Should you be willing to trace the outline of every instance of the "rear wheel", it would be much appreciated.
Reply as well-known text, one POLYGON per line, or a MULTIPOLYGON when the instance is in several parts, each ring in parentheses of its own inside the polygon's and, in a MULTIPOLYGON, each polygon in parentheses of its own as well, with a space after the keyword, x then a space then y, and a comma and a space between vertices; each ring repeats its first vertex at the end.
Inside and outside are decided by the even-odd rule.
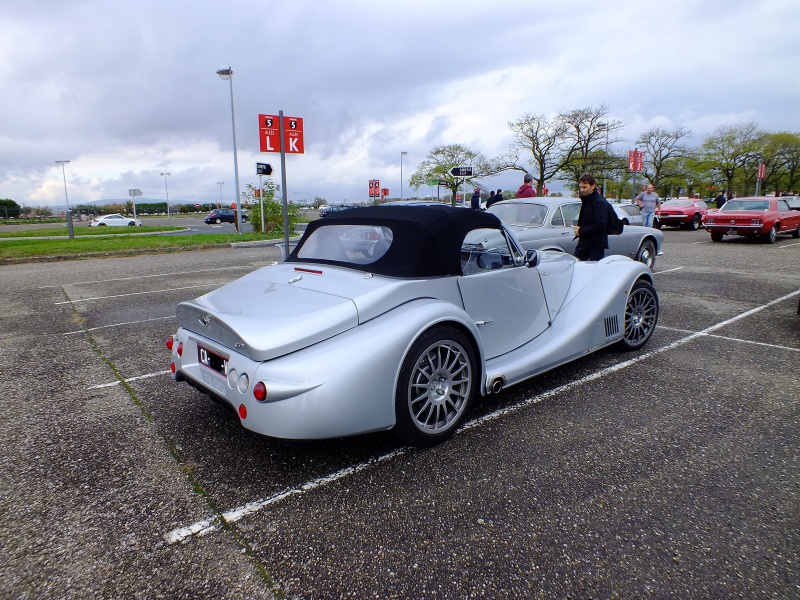
POLYGON ((712 232, 711 235, 711 240, 714 242, 718 242, 722 241, 723 237, 724 234, 716 232, 712 232))
POLYGON ((762 236, 763 241, 770 244, 774 243, 776 239, 778 231, 778 224, 775 224, 768 233, 762 236))
POLYGON ((99 227, 106 226, 107 226, 107 224, 102 222, 98 224, 99 227))
POLYGON ((699 214, 695 214, 692 219, 689 223, 688 226, 691 230, 695 230, 695 231, 699 229, 701 221, 701 218, 699 214))
POLYGON ((652 270, 654 268, 656 261, 656 253, 655 246, 651 240, 644 240, 642 243, 637 253, 636 258, 637 261, 641 262, 647 266, 652 270))
POLYGON ((474 349, 464 334, 451 326, 439 326, 428 330, 414 343, 403 361, 395 397, 396 424, 392 432, 404 442, 412 445, 426 447, 439 443, 450 437, 465 417, 477 391, 477 369, 474 349))
POLYGON ((624 334, 618 345, 625 350, 636 350, 642 347, 649 339, 655 329, 659 313, 659 301, 654 287, 648 281, 638 280, 633 286, 628 296, 625 309, 624 326, 624 334))
POLYGON ((800 225, 798 225, 798 226, 794 232, 792 234, 793 238, 800 238, 800 225))

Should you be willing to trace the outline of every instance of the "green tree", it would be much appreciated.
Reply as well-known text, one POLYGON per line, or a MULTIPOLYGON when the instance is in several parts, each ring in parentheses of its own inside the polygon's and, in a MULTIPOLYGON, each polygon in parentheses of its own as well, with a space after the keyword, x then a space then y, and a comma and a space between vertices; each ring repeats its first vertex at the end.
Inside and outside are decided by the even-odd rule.
POLYGON ((437 180, 451 192, 451 204, 455 205, 458 190, 465 184, 474 185, 477 180, 496 174, 496 169, 480 152, 474 151, 460 144, 452 144, 436 147, 428 153, 427 157, 418 167, 410 179, 410 188, 417 188, 425 184, 426 180, 437 180), (460 166, 471 166, 473 170, 473 176, 468 178, 456 177, 451 174, 451 169, 460 166))
POLYGON ((735 178, 744 176, 745 167, 749 164, 759 155, 763 140, 763 133, 754 122, 744 124, 719 126, 713 133, 704 140, 701 150, 701 164, 703 168, 717 172, 724 181, 728 198, 733 197, 735 178))
POLYGON ((5 218, 18 218, 23 210, 21 208, 14 200, 6 198, 7 199, 0 199, 0 217, 5 218))
POLYGON ((561 161, 563 166, 560 170, 560 179, 569 182, 577 188, 579 179, 583 173, 592 173, 596 178, 612 165, 606 150, 608 145, 619 140, 607 140, 607 135, 622 129, 624 125, 621 121, 608 119, 609 108, 602 103, 600 106, 573 110, 560 115, 566 125, 564 140, 561 147, 561 161))
MULTIPOLYGON (((270 235, 279 236, 284 234, 284 216, 282 198, 275 199, 275 183, 271 180, 267 180, 264 184, 264 195, 263 203, 264 209, 264 231, 262 231, 261 206, 261 190, 251 184, 247 184, 242 195, 245 205, 249 205, 249 219, 253 227, 254 232, 265 233, 270 235)), ((298 206, 290 202, 287 207, 287 212, 290 232, 294 231, 294 226, 300 219, 298 206)))

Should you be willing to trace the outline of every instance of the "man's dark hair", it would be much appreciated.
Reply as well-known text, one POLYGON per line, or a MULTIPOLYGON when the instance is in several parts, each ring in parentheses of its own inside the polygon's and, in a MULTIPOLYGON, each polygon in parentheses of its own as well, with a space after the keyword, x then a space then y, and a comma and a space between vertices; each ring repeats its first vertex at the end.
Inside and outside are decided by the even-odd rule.
POLYGON ((596 185, 596 179, 589 173, 585 173, 580 177, 579 182, 581 182, 586 183, 590 185, 596 185))
POLYGON ((533 179, 532 175, 528 174, 525 174, 524 179, 523 178, 524 183, 529 183, 533 181, 533 179))

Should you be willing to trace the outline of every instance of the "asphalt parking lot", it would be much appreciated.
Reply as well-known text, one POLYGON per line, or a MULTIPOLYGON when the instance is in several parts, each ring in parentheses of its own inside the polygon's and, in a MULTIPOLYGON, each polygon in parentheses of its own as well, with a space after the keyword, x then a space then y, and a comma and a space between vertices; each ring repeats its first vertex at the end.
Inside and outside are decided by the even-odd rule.
POLYGON ((654 271, 662 308, 658 329, 644 350, 633 354, 605 350, 503 392, 478 406, 470 423, 448 442, 426 451, 401 447, 386 433, 320 442, 290 442, 260 437, 243 429, 231 412, 168 376, 169 355, 163 340, 176 329, 175 305, 280 258, 275 247, 240 248, 0 267, 4 409, 0 445, 0 597, 13 598, 551 598, 555 597, 796 598, 800 593, 800 400, 797 382, 800 363, 800 240, 782 236, 772 246, 738 238, 712 244, 704 231, 665 230, 665 251, 654 271))

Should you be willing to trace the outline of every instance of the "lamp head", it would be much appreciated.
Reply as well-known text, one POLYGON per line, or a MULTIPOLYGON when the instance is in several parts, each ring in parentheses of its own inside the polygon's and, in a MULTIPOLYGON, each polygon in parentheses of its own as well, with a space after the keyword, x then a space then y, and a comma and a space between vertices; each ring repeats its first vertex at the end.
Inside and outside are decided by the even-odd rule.
POLYGON ((222 80, 229 80, 233 74, 233 69, 229 66, 227 67, 223 67, 219 68, 216 72, 222 80))

